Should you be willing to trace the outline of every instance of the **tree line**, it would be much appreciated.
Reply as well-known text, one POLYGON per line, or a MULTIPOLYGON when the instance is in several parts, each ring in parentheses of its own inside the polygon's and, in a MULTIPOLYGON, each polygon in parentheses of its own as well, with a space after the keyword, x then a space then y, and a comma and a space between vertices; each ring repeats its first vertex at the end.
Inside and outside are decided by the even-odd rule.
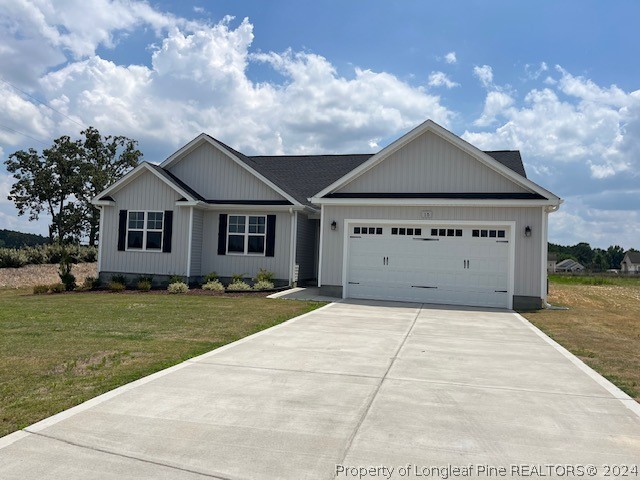
MULTIPOLYGON (((572 259, 577 261, 588 269, 595 271, 604 271, 610 269, 620 269, 622 261, 626 251, 619 245, 610 246, 606 249, 596 248, 592 248, 587 242, 582 242, 572 246, 566 246, 550 243, 548 245, 548 252, 557 254, 557 262, 567 259, 572 259)), ((634 249, 629 250, 634 252, 634 249)))
POLYGON ((138 164, 142 156, 136 141, 123 136, 104 136, 93 126, 81 132, 82 138, 74 141, 67 135, 55 139, 52 146, 41 151, 32 148, 11 153, 5 163, 7 169, 15 179, 8 197, 16 206, 19 215, 28 215, 30 220, 38 220, 43 213, 48 214, 51 220, 48 233, 49 242, 76 243, 85 237, 90 245, 96 245, 98 238, 100 210, 91 204, 92 198, 138 164))

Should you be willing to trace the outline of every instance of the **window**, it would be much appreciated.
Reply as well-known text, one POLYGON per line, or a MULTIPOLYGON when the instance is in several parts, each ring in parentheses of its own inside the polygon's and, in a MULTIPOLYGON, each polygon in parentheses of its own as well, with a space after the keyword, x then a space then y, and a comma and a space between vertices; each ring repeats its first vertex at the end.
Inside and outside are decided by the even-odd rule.
POLYGON ((127 250, 158 251, 162 251, 164 216, 164 212, 128 211, 127 246, 127 250))
POLYGON ((422 232, 421 228, 405 228, 393 227, 391 230, 391 234, 394 235, 419 236, 420 236, 422 232))
POLYGON ((463 235, 463 230, 461 229, 437 229, 433 228, 435 229, 431 229, 431 236, 437 236, 462 237, 463 235))
POLYGON ((254 255, 264 255, 265 251, 266 229, 266 216, 229 215, 228 226, 228 232, 227 253, 235 254, 254 255))
POLYGON ((353 228, 353 232, 354 234, 375 235, 382 235, 383 233, 383 228, 379 227, 355 227, 353 228))
POLYGON ((474 229, 472 232, 472 237, 491 238, 505 238, 506 234, 505 230, 478 230, 474 229))

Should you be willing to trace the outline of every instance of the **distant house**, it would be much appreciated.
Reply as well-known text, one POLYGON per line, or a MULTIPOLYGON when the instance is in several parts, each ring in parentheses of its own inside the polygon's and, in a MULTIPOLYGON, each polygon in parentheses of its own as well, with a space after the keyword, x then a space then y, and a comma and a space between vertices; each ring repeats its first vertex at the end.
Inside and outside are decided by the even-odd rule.
POLYGON ((547 258, 547 272, 552 273, 556 273, 557 254, 553 253, 548 253, 547 258))
POLYGON ((555 272, 570 272, 574 273, 577 272, 581 272, 585 270, 585 267, 577 261, 570 259, 566 259, 557 263, 555 266, 555 272))
POLYGON ((636 251, 627 251, 621 263, 621 272, 628 274, 640 274, 640 252, 636 251))

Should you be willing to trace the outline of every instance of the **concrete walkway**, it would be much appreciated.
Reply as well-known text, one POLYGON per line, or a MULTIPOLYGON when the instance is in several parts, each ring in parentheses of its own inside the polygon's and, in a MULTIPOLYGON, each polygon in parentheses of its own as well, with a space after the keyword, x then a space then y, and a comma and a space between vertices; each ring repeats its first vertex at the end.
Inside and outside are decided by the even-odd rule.
MULTIPOLYGON (((640 462, 640 416, 637 403, 548 342, 517 314, 509 312, 370 302, 335 303, 299 318, 121 388, 0 440, 0 479, 49 479, 142 478, 193 479, 197 478, 254 479, 262 478, 327 479, 335 477, 336 465, 394 468, 392 478, 419 478, 398 471, 401 466, 485 465, 510 469, 512 464, 543 465, 548 464, 595 465, 602 474, 601 464, 631 464, 640 462)), ((346 470, 338 478, 358 478, 356 470, 346 470)))

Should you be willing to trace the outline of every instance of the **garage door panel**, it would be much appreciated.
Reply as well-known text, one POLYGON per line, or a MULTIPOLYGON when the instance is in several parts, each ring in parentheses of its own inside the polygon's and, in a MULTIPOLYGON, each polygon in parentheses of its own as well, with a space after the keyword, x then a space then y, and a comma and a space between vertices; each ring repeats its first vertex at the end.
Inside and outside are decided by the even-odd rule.
MULTIPOLYGON (((508 229, 504 227, 476 228, 477 235, 473 236, 474 227, 449 226, 435 229, 441 236, 429 236, 433 229, 421 227, 422 235, 394 235, 390 226, 386 225, 375 229, 379 234, 359 237, 351 236, 348 243, 347 292, 349 297, 357 298, 465 305, 504 307, 508 305, 509 259, 508 229), (488 237, 499 235, 504 236, 500 239, 488 237), (452 237, 451 232, 458 232, 452 237)), ((408 231, 399 226, 396 231, 408 231)))

